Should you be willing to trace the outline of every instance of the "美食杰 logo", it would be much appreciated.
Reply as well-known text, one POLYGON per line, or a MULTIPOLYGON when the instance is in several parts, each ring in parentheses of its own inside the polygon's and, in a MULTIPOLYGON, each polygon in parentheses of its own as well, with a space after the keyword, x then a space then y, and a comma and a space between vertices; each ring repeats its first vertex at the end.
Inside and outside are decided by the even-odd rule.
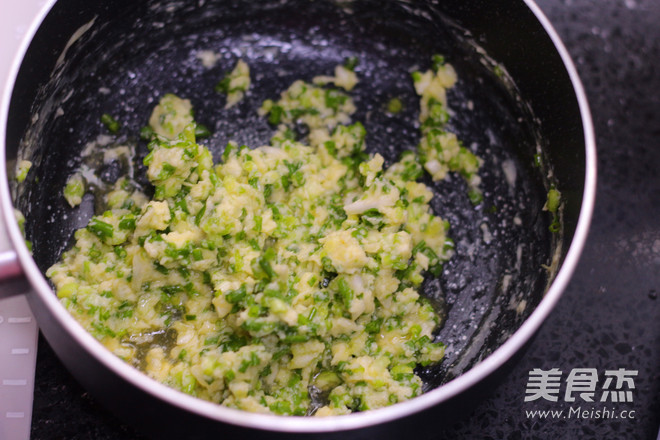
POLYGON ((526 410, 528 418, 635 418, 635 411, 627 407, 622 409, 619 404, 628 404, 634 402, 635 381, 639 370, 630 370, 622 368, 615 370, 606 370, 600 374, 596 368, 574 368, 566 374, 558 368, 553 368, 546 370, 535 368, 529 371, 524 400, 526 402, 565 402, 572 405, 568 408, 558 408, 554 410, 526 410))

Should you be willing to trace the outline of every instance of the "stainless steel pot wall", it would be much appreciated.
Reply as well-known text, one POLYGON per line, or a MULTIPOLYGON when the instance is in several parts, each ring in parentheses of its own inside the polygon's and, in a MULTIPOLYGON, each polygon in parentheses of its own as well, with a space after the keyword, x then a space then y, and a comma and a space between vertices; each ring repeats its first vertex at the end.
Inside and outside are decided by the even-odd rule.
MULTIPOLYGON (((595 192, 595 149, 588 107, 574 67, 554 32, 533 2, 462 0, 426 1, 284 1, 210 0, 198 3, 119 0, 112 2, 64 0, 52 4, 21 59, 17 60, 3 97, 0 130, 4 164, 0 169, 0 195, 9 244, 0 259, 3 294, 24 293, 29 281, 28 299, 45 337, 74 376, 108 407, 155 438, 205 438, 210 435, 288 438, 307 436, 337 438, 400 437, 403 432, 426 436, 476 398, 479 387, 503 372, 534 334, 558 300, 576 264, 587 233, 595 192), (100 133, 99 115, 108 112, 121 117, 127 138, 145 124, 152 102, 167 91, 192 99, 198 120, 215 129, 209 145, 216 156, 229 137, 250 145, 262 145, 270 136, 269 126, 250 111, 219 117, 213 88, 218 72, 204 71, 193 54, 206 49, 221 52, 228 63, 240 54, 251 66, 257 80, 249 98, 253 110, 264 98, 273 97, 293 80, 327 72, 348 54, 360 57, 361 88, 356 91, 359 111, 355 117, 367 126, 369 151, 379 151, 389 162, 418 142, 414 111, 395 121, 378 111, 384 99, 403 95, 405 108, 416 108, 407 71, 414 65, 422 65, 435 53, 444 53, 457 70, 461 79, 450 97, 453 130, 484 157, 484 202, 476 208, 467 201, 460 179, 433 185, 435 210, 450 221, 457 250, 440 279, 424 284, 424 293, 442 306, 445 322, 437 337, 449 344, 447 357, 439 366, 419 370, 427 389, 421 397, 383 409, 334 418, 289 418, 239 412, 188 396, 156 383, 112 355, 78 325, 61 306, 43 274, 67 246, 74 229, 83 226, 95 208, 91 198, 74 211, 63 200, 60 190, 79 162, 82 147, 100 133), (549 184, 562 192, 563 233, 549 234, 550 215, 542 209, 549 184), (25 182, 17 186, 13 178, 17 158, 30 159, 34 164, 25 182), (13 215, 14 205, 26 215, 25 233, 34 246, 29 253, 13 215), (516 164, 515 184, 509 184, 503 163, 516 164), (483 224, 491 230, 487 240, 483 235, 483 224), (540 153, 542 166, 534 165, 540 153)), ((138 148, 137 165, 145 153, 138 148)))

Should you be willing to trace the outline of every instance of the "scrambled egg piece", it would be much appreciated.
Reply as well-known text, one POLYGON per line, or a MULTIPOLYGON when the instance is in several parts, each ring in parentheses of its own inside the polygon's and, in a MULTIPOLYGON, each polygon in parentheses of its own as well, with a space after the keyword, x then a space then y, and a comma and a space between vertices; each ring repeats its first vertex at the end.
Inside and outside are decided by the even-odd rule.
POLYGON ((457 80, 456 72, 450 64, 445 63, 444 58, 438 55, 434 55, 432 68, 424 72, 415 71, 412 75, 415 89, 420 98, 420 114, 419 119, 422 125, 422 138, 418 148, 422 164, 434 180, 443 180, 450 171, 459 173, 467 182, 469 190, 468 194, 473 203, 478 204, 483 198, 479 186, 481 181, 478 171, 484 161, 462 145, 454 133, 450 132, 445 128, 450 116, 447 107, 447 90, 454 86, 457 80))
POLYGON ((226 75, 224 79, 219 82, 215 87, 216 91, 227 94, 226 109, 232 107, 242 100, 251 84, 249 65, 239 58, 233 70, 226 75))

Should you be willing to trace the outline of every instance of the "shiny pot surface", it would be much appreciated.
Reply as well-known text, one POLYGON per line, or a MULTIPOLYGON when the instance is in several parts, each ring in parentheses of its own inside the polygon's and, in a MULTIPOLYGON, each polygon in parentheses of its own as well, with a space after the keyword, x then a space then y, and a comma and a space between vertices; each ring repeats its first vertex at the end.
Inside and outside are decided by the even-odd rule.
MULTIPOLYGON (((200 4, 120 1, 110 3, 75 1, 55 2, 34 36, 16 73, 12 94, 3 100, 2 126, 7 176, 2 176, 2 210, 12 244, 4 263, 5 291, 20 291, 25 278, 34 289, 27 296, 43 333, 72 374, 109 407, 156 438, 204 438, 211 434, 286 437, 313 435, 334 438, 400 437, 402 432, 432 433, 434 424, 451 419, 464 402, 474 400, 473 386, 502 371, 540 326, 560 296, 574 268, 586 236, 595 192, 595 150, 588 108, 577 75, 561 43, 534 4, 511 1, 378 2, 240 1, 207 1, 200 4), (440 365, 419 371, 428 391, 418 398, 383 409, 325 419, 266 416, 232 410, 187 396, 154 382, 111 354, 73 320, 59 303, 43 273, 69 245, 72 231, 85 225, 95 208, 93 199, 72 210, 60 196, 64 184, 77 165, 83 146, 100 133, 99 114, 110 113, 120 117, 127 132, 138 133, 156 99, 167 91, 192 99, 198 120, 214 129, 208 144, 217 158, 229 137, 247 145, 262 145, 270 136, 269 126, 252 112, 240 111, 218 118, 218 100, 212 90, 218 76, 240 53, 258 77, 276 69, 281 73, 276 80, 256 82, 244 108, 253 109, 295 80, 327 72, 349 55, 358 55, 362 88, 356 89, 358 112, 353 119, 366 123, 368 152, 380 152, 390 164, 404 148, 413 148, 418 140, 414 111, 395 121, 377 111, 383 100, 398 94, 411 98, 403 107, 416 108, 407 70, 422 64, 434 53, 443 53, 459 73, 459 82, 448 98, 454 114, 449 126, 486 161, 483 174, 484 202, 477 208, 467 201, 458 179, 432 184, 435 211, 451 223, 457 254, 447 263, 440 280, 424 284, 424 294, 443 303, 446 316, 437 338, 448 344, 447 357, 440 365), (548 233, 549 214, 542 209, 549 184, 562 191, 563 227, 561 234, 548 233), (193 53, 207 48, 227 55, 213 76, 203 70, 193 53), (25 183, 17 186, 12 180, 16 158, 30 159, 34 164, 25 183), (29 254, 13 217, 12 204, 26 215, 25 235, 33 244, 33 254, 29 254), (502 162, 516 164, 515 184, 509 183, 502 162), (490 239, 484 238, 484 223, 490 230, 490 239), (542 157, 542 166, 535 165, 537 153, 542 157), (114 92, 99 95, 101 87, 114 92)), ((138 150, 138 167, 146 150, 138 150)))

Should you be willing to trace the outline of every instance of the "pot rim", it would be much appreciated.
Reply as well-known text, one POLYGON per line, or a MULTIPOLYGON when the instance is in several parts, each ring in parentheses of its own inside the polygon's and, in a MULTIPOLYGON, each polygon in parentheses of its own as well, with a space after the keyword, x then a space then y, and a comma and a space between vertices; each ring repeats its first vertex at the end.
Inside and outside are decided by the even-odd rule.
MULTIPOLYGON (((546 31, 561 58, 570 78, 580 111, 584 135, 585 153, 585 177, 581 208, 575 232, 563 262, 543 299, 521 326, 503 345, 468 371, 445 384, 410 400, 389 407, 346 415, 319 418, 289 417, 251 413, 226 407, 190 396, 175 390, 148 377, 114 355, 84 329, 63 307, 34 261, 25 243, 14 216, 6 166, 0 166, 0 209, 9 237, 26 277, 52 317, 64 328, 71 338, 107 368, 134 386, 171 405, 219 422, 263 430, 297 433, 316 433, 357 429, 391 421, 428 409, 465 391, 488 376, 517 353, 539 328, 559 300, 575 269, 586 240, 595 202, 596 184, 596 150, 594 129, 585 91, 570 56, 550 22, 533 0, 524 1, 546 31)), ((57 0, 47 0, 27 32, 13 61, 2 95, 0 110, 0 163, 6 164, 6 129, 11 97, 17 75, 26 52, 37 30, 57 0)))

